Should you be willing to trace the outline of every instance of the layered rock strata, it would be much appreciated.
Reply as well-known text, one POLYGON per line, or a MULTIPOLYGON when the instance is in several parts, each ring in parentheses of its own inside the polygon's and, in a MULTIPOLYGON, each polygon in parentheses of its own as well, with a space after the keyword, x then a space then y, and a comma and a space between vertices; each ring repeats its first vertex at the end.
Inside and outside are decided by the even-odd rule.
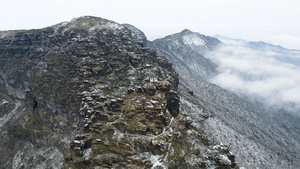
POLYGON ((91 17, 81 17, 71 21, 38 30, 11 31, 6 34, 2 32, 0 42, 0 124, 1 129, 0 136, 0 167, 5 168, 158 168, 184 168, 215 167, 230 168, 235 167, 234 157, 229 151, 228 147, 222 145, 216 146, 212 145, 196 130, 190 124, 189 117, 180 112, 180 98, 177 93, 178 77, 172 66, 165 58, 158 56, 154 50, 147 48, 133 37, 131 31, 125 26, 101 18, 91 17))

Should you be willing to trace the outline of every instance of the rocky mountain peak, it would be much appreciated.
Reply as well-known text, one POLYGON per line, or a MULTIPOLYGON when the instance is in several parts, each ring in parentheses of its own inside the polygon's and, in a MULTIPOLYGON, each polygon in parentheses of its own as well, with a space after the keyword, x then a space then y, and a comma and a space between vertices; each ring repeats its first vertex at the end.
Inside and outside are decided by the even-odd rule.
POLYGON ((188 29, 185 29, 181 31, 180 34, 184 34, 182 35, 187 34, 192 34, 193 32, 192 31, 188 29))
POLYGON ((86 16, 41 29, 24 31, 16 31, 0 39, 0 137, 0 168, 146 168, 179 168, 199 168, 207 166, 231 168, 236 166, 234 157, 226 146, 215 146, 208 142, 191 124, 189 116, 180 111, 180 97, 177 91, 179 79, 171 64, 163 57, 158 55, 155 50, 143 46, 133 32, 126 26, 101 18, 86 16))
POLYGON ((53 26, 52 27, 57 29, 62 28, 65 30, 70 29, 83 29, 91 31, 96 30, 105 29, 103 28, 114 29, 124 29, 124 26, 121 25, 109 20, 98 17, 90 16, 83 16, 81 17, 75 18, 68 22, 64 22, 57 24, 53 26))
POLYGON ((205 55, 206 53, 214 50, 224 43, 221 42, 221 41, 215 38, 208 36, 206 36, 196 32, 193 32, 187 29, 184 29, 184 30, 178 33, 167 36, 164 38, 158 39, 153 42, 155 43, 159 41, 164 41, 169 44, 173 46, 171 47, 176 49, 185 46, 185 48, 191 48, 189 49, 195 51, 201 55, 205 55))
POLYGON ((174 66, 177 71, 181 73, 182 71, 186 74, 191 76, 195 76, 207 79, 216 73, 217 66, 212 62, 203 56, 206 54, 206 53, 212 51, 223 43, 217 39, 207 36, 205 36, 199 33, 193 32, 187 29, 186 29, 181 32, 171 35, 165 37, 160 39, 154 40, 151 45, 154 48, 162 55, 166 57, 174 66))

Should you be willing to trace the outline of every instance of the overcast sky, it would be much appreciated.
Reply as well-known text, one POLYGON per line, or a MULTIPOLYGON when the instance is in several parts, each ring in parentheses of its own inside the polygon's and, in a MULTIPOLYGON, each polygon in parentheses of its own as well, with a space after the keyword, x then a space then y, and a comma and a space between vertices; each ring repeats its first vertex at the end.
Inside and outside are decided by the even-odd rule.
POLYGON ((0 30, 41 28, 72 19, 80 16, 89 15, 101 17, 121 23, 129 23, 137 27, 143 31, 150 40, 163 37, 170 34, 176 33, 186 28, 203 34, 212 36, 218 34, 233 38, 238 38, 257 41, 263 41, 289 48, 300 49, 300 9, 300 0, 198 0, 68 0, 0 0, 0 30))

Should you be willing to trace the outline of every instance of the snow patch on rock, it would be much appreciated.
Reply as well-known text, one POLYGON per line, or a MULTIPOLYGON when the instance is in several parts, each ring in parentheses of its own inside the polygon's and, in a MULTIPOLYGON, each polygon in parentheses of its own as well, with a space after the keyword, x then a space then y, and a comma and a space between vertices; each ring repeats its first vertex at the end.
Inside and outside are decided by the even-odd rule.
POLYGON ((231 162, 227 156, 223 155, 219 155, 219 158, 220 162, 221 162, 227 165, 231 165, 231 162))
POLYGON ((162 156, 158 155, 154 156, 156 155, 151 155, 150 160, 153 165, 151 168, 152 169, 154 169, 158 167, 165 169, 166 169, 165 165, 162 163, 162 156))
POLYGON ((3 99, 1 103, 3 105, 10 103, 8 102, 10 101, 8 101, 4 99, 3 99))
POLYGON ((92 148, 90 148, 85 151, 84 152, 84 156, 83 156, 85 160, 89 160, 89 159, 91 156, 92 152, 92 148))
POLYGON ((16 153, 13 159, 12 164, 12 169, 21 168, 61 168, 63 161, 63 155, 61 151, 59 151, 57 147, 41 148, 41 149, 36 147, 30 143, 24 143, 24 145, 22 149, 16 153))
POLYGON ((19 165, 20 167, 21 159, 22 155, 23 157, 23 153, 24 152, 20 151, 17 153, 16 154, 13 159, 12 166, 13 169, 16 169, 19 165))
POLYGON ((191 35, 189 35, 183 36, 183 41, 186 45, 195 46, 203 46, 205 45, 205 41, 202 39, 193 34, 191 35))
POLYGON ((17 113, 17 109, 21 106, 21 102, 19 101, 17 101, 15 105, 15 107, 10 113, 5 115, 4 117, 0 118, 0 128, 2 128, 12 117, 16 117, 18 112, 17 113))

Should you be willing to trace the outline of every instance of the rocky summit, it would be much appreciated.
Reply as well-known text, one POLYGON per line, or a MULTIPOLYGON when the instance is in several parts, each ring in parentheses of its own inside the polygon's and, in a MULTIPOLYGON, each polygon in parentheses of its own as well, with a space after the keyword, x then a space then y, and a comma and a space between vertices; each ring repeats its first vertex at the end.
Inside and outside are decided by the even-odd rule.
POLYGON ((201 132, 192 125, 191 117, 182 111, 180 97, 177 91, 179 79, 171 64, 162 56, 158 56, 155 50, 145 47, 145 39, 138 39, 130 25, 122 25, 105 19, 87 16, 78 18, 52 26, 35 30, 4 31, 0 32, 0 157, 0 168, 236 168, 235 157, 226 145, 220 144, 212 144, 201 132))

